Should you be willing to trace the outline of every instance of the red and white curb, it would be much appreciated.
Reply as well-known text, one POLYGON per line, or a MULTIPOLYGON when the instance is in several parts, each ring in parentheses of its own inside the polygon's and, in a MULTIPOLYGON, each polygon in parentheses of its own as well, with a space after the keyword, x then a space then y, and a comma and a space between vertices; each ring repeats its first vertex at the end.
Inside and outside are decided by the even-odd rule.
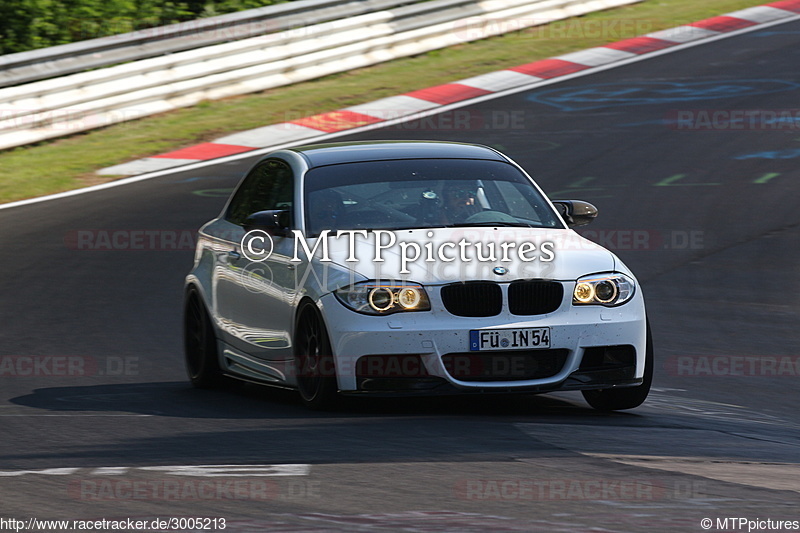
POLYGON ((339 132, 430 111, 446 105, 523 86, 535 87, 536 83, 590 69, 604 66, 671 47, 762 24, 766 24, 800 14, 800 0, 783 0, 745 9, 665 30, 659 31, 594 48, 554 57, 515 67, 346 108, 241 132, 190 147, 101 169, 99 175, 135 175, 237 154, 272 146, 300 141, 329 133, 339 132))

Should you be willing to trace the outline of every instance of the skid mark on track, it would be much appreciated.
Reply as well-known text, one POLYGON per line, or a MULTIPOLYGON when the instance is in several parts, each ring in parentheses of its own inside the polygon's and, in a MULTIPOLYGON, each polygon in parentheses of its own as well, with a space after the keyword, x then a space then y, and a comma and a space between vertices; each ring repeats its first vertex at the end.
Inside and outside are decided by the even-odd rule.
POLYGON ((661 457, 617 456, 596 453, 595 457, 605 458, 617 463, 644 468, 673 472, 702 477, 709 479, 767 489, 800 492, 800 486, 797 481, 800 477, 800 464, 790 463, 775 463, 740 461, 721 461, 689 459, 678 457, 661 457))
POLYGON ((800 430, 800 424, 775 416, 750 410, 746 407, 735 405, 689 398, 659 393, 651 393, 642 409, 660 412, 672 412, 690 416, 730 422, 772 426, 783 429, 795 429, 800 430))

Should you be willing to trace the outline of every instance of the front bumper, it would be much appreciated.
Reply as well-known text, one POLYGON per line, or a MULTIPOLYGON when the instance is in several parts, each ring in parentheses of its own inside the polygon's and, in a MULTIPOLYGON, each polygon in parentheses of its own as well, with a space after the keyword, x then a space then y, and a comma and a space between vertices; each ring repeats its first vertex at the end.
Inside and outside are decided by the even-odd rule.
POLYGON ((483 318, 457 317, 448 313, 432 299, 432 311, 398 313, 386 316, 369 316, 350 311, 330 293, 320 300, 333 351, 339 388, 342 393, 408 394, 536 392, 599 389, 639 385, 643 380, 646 345, 646 319, 643 299, 639 291, 630 301, 614 309, 601 306, 575 306, 566 298, 557 310, 548 314, 525 317, 512 315, 505 309, 497 316, 483 318), (551 339, 549 350, 536 350, 492 352, 469 352, 469 330, 549 327, 551 339), (488 363, 477 358, 491 355, 491 361, 499 361, 504 368, 523 367, 530 361, 553 370, 544 377, 521 378, 512 371, 478 377, 469 368, 485 368, 488 363), (390 363, 385 375, 364 375, 364 356, 396 356, 401 364, 390 363), (418 356, 420 364, 405 364, 407 356, 418 356), (462 359, 461 367, 454 366, 453 355, 462 359), (470 362, 482 362, 483 366, 469 366, 470 362), (616 360, 617 364, 603 364, 609 360, 616 360), (615 359, 615 353, 627 356, 615 359), (619 364, 620 359, 630 364, 619 364))

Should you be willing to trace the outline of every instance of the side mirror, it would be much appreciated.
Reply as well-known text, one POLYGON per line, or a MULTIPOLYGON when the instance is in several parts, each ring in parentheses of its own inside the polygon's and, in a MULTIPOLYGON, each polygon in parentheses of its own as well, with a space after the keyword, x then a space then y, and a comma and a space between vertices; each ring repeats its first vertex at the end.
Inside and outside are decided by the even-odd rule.
POLYGON ((245 231, 260 230, 264 231, 273 236, 285 237, 290 234, 289 228, 290 224, 290 212, 287 210, 267 210, 254 213, 248 216, 245 220, 243 224, 245 231))
POLYGON ((597 217, 598 211, 596 207, 590 203, 578 200, 557 200, 552 202, 559 212, 562 218, 569 227, 573 227, 587 225, 597 217))

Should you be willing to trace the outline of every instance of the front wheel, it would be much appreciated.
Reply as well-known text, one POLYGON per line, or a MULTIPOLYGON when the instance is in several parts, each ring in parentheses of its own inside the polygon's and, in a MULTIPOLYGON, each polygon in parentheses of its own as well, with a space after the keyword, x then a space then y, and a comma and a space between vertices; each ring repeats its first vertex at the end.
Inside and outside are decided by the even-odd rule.
POLYGON ((184 339, 185 363, 188 376, 192 384, 198 388, 212 388, 220 385, 223 380, 223 375, 219 365, 216 338, 211 320, 196 289, 192 288, 187 293, 184 310, 184 339))
POLYGON ((635 387, 615 389, 595 390, 581 391, 584 397, 591 407, 603 411, 610 411, 630 409, 637 407, 644 402, 650 391, 653 375, 654 357, 653 346, 649 320, 646 327, 646 344, 645 367, 642 384, 635 387))
POLYGON ((295 354, 294 358, 297 383, 299 393, 304 404, 311 409, 320 410, 326 410, 333 409, 337 403, 338 397, 338 387, 333 356, 329 338, 321 316, 315 305, 309 301, 302 303, 299 311, 295 331, 295 354))

